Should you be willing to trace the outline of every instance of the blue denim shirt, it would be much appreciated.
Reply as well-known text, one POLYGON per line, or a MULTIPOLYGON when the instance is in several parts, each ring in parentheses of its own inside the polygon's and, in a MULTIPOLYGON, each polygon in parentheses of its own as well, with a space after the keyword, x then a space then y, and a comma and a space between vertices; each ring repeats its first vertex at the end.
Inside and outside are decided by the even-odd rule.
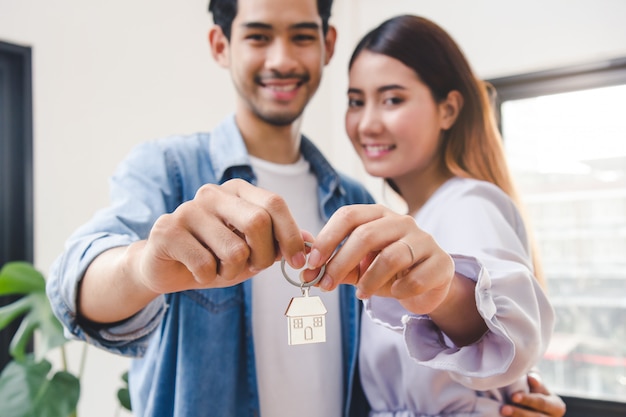
MULTIPOLYGON (((231 115, 212 132, 167 138, 138 145, 120 165, 111 179, 110 205, 99 212, 68 239, 64 253, 53 264, 47 285, 47 291, 55 313, 73 338, 81 339, 110 352, 133 357, 129 378, 133 411, 135 416, 180 417, 211 416, 259 416, 259 407, 251 314, 251 281, 227 288, 185 291, 160 296, 134 316, 122 322, 107 326, 88 323, 77 318, 76 297, 78 284, 90 262, 105 250, 146 238, 155 220, 163 214, 174 211, 180 204, 193 198, 197 190, 205 183, 222 183, 233 178, 242 178, 252 183, 256 182, 243 139, 231 115)), ((352 286, 342 286, 340 290, 344 369, 345 415, 364 415, 368 406, 360 390, 357 365, 360 306, 352 286)), ((357 203, 373 203, 372 198, 361 185, 337 173, 309 140, 302 136, 301 151, 318 180, 319 209, 325 220, 342 205, 357 203)))

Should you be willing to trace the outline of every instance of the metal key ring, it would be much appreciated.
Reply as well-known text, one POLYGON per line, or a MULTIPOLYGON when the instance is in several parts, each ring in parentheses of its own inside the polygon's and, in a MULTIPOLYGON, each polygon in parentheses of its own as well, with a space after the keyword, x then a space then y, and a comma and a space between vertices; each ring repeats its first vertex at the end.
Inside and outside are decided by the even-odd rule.
MULTIPOLYGON (((281 260, 281 270, 286 280, 293 285, 302 288, 307 288, 312 286, 316 284, 320 281, 324 274, 326 268, 326 264, 323 265, 317 277, 313 280, 309 282, 296 282, 290 278, 285 270, 285 261, 284 256, 281 260)), ((305 241, 305 246, 310 248, 313 244, 305 241)))

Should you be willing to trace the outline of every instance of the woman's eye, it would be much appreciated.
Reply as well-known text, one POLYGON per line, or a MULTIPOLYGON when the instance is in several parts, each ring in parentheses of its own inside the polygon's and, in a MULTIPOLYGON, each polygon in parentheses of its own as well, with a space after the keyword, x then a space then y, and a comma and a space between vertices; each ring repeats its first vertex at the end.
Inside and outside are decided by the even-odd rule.
POLYGON ((389 97, 384 100, 384 103, 390 105, 395 105, 399 104, 403 102, 403 99, 402 99, 398 97, 389 97))
POLYGON ((363 101, 358 99, 350 98, 348 100, 348 106, 351 107, 359 107, 363 105, 363 101))

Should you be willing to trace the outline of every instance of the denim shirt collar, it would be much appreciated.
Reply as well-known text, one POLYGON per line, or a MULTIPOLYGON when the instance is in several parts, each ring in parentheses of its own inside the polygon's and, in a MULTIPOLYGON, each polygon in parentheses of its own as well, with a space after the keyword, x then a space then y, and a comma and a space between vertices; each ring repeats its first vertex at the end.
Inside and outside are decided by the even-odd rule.
POLYGON ((254 175, 252 174, 250 161, 245 143, 235 121, 235 115, 231 114, 213 130, 209 144, 209 150, 210 158, 213 163, 214 176, 221 183, 233 178, 243 178, 249 180, 253 179, 254 175), (247 167, 249 172, 247 176, 228 174, 234 169, 239 167, 243 168, 247 167))
MULTIPOLYGON (((235 113, 229 116, 213 130, 209 144, 209 151, 213 166, 215 178, 219 178, 220 184, 230 179, 241 178, 255 184, 256 180, 245 143, 235 120, 235 113)), ((340 177, 317 148, 306 136, 301 135, 300 153, 310 164, 311 170, 318 180, 318 194, 320 205, 322 209, 335 192, 341 195, 345 193, 340 184, 340 177)), ((327 214, 322 210, 323 217, 327 219, 327 214)))

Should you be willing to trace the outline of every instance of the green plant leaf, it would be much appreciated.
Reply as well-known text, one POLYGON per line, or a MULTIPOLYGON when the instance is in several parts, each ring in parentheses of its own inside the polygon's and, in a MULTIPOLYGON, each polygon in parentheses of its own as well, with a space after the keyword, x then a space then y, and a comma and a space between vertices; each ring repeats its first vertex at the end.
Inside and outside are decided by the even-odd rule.
POLYGON ((0 295, 25 294, 36 292, 45 292, 45 280, 42 274, 29 263, 21 261, 7 262, 0 271, 0 295))
POLYGON ((45 293, 30 294, 33 299, 33 307, 30 314, 33 314, 33 319, 37 324, 38 336, 37 350, 36 348, 37 355, 36 359, 41 360, 46 353, 55 348, 63 345, 68 341, 64 334, 63 327, 52 311, 49 301, 45 293))
POLYGON ((26 347, 31 339, 37 325, 32 318, 32 314, 28 314, 22 321, 11 341, 9 348, 9 352, 14 359, 18 361, 24 361, 26 357, 26 347))
POLYGON ((132 411, 130 399, 130 395, 128 387, 128 370, 122 374, 121 378, 125 385, 117 391, 117 395, 120 405, 127 410, 132 411))
POLYGON ((80 393, 80 384, 78 379, 69 373, 62 371, 56 373, 49 378, 51 364, 45 360, 36 362, 30 357, 23 362, 12 361, 5 368, 0 376, 0 404, 2 404, 2 417, 68 417, 76 408, 80 393))
POLYGON ((128 388, 120 388, 117 392, 117 396, 121 406, 127 410, 132 411, 130 399, 130 394, 128 388))
POLYGON ((17 318, 21 316, 27 312, 31 307, 30 301, 26 298, 22 298, 10 304, 2 307, 0 307, 0 330, 4 329, 7 326, 17 318))
POLYGON ((13 304, 19 303, 20 309, 24 311, 24 305, 27 306, 28 313, 23 319, 10 344, 10 350, 11 356, 17 360, 23 360, 26 355, 26 347, 33 336, 34 330, 39 330, 40 336, 37 351, 37 359, 40 360, 49 350, 62 345, 68 341, 64 336, 62 326, 53 314, 50 307, 49 302, 45 295, 41 293, 33 293, 22 298, 14 302, 13 304))
POLYGON ((26 262, 8 262, 0 271, 0 292, 4 291, 4 294, 22 294, 23 296, 11 304, 0 308, 0 330, 24 314, 21 323, 10 344, 10 354, 15 360, 23 361, 26 356, 26 348, 33 337, 33 333, 37 330, 40 337, 37 346, 37 360, 41 360, 48 351, 67 342, 63 332, 63 327, 51 310, 50 304, 45 292, 45 281, 42 274, 35 269, 32 265, 26 262))

